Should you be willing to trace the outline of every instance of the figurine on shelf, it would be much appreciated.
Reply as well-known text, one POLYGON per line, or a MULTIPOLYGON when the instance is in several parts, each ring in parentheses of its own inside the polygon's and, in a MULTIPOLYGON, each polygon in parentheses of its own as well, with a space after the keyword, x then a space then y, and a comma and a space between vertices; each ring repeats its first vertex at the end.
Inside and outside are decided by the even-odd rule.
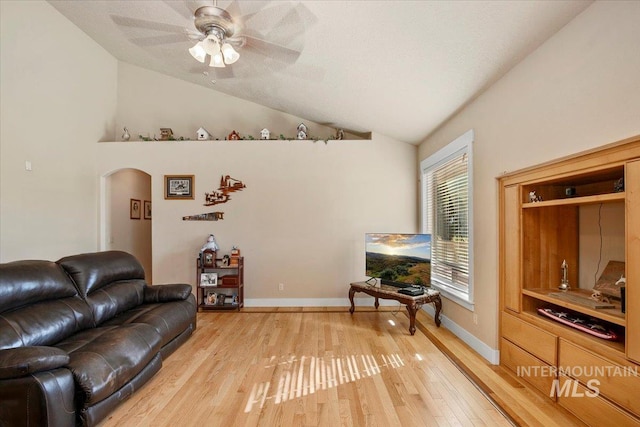
POLYGON ((205 141, 210 139, 211 137, 210 133, 205 129, 206 128, 201 127, 197 130, 197 139, 200 141, 205 141))
POLYGON ((297 139, 300 140, 306 140, 307 138, 307 133, 308 131, 306 125, 303 124, 305 123, 300 123, 297 128, 297 139))
POLYGON ((600 291, 594 290, 590 298, 598 302, 609 303, 611 303, 610 302, 609 298, 601 293, 600 291))
POLYGON ((200 255, 202 266, 210 268, 215 267, 216 253, 219 248, 213 234, 210 234, 206 242, 202 247, 200 251, 200 255))
POLYGON ((270 138, 270 131, 266 128, 265 128, 261 130, 260 139, 265 140, 269 140, 270 138))
POLYGON ((540 202, 542 201, 542 197, 537 195, 535 190, 529 192, 529 202, 540 202))
POLYGON ((122 135, 122 140, 125 141, 129 141, 130 139, 130 134, 126 126, 124 127, 124 131, 122 135))
POLYGON ((564 259, 561 265, 561 277, 562 275, 561 283, 559 287, 559 289, 565 291, 570 290, 570 287, 568 279, 568 265, 564 259))
POLYGON ((161 133, 161 137, 160 139, 164 141, 168 140, 172 140, 174 139, 173 132, 171 128, 162 128, 160 129, 161 133))
POLYGON ((228 140, 239 140, 241 139, 239 134, 238 134, 234 129, 230 135, 229 133, 228 140))

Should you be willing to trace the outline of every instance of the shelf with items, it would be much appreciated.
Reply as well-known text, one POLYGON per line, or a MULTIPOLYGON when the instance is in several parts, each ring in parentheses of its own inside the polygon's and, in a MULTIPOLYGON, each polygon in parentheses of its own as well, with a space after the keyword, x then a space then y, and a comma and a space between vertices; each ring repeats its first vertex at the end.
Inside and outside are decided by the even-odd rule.
MULTIPOLYGON (((591 299, 591 291, 583 289, 576 289, 568 291, 560 291, 556 289, 542 288, 538 289, 523 289, 522 294, 536 300, 543 301, 550 304, 577 312, 624 327, 626 324, 625 315, 621 310, 620 302, 614 301, 610 304, 614 306, 610 309, 607 304, 601 304, 607 308, 596 308, 597 302, 591 299), (564 294, 568 298, 563 298, 564 294)), ((539 308, 540 304, 527 304, 526 296, 524 306, 539 308)))
POLYGON ((200 258, 196 258, 197 297, 198 307, 199 311, 214 310, 238 310, 244 306, 244 259, 240 256, 237 261, 237 265, 223 265, 223 258, 216 258, 214 265, 206 267, 202 265, 200 258))
POLYGON ((570 198, 549 200, 538 202, 531 202, 523 203, 522 207, 526 209, 529 208, 542 208, 550 206, 573 205, 580 205, 604 203, 617 202, 624 202, 625 198, 625 192, 614 193, 597 195, 574 197, 570 198))
MULTIPOLYGON (((580 154, 508 174, 499 178, 499 216, 500 344, 505 357, 504 367, 514 369, 508 356, 540 359, 553 366, 580 365, 586 358, 575 361, 565 353, 567 348, 593 360, 610 360, 621 366, 638 366, 640 362, 640 286, 640 211, 640 135, 580 154), (552 357, 542 359, 539 355, 541 345, 552 357), (536 335, 547 340, 535 339, 536 335)), ((588 424, 595 425, 563 400, 558 398, 557 402, 571 411, 588 424)), ((631 407, 618 400, 609 409, 612 414, 631 407)), ((632 380, 633 387, 640 387, 640 377, 632 380)))
POLYGON ((523 207, 531 207, 560 204, 597 203, 611 199, 624 200, 624 195, 620 195, 624 190, 624 162, 619 164, 593 168, 581 173, 568 172, 558 176, 540 178, 522 185, 522 197, 523 207))

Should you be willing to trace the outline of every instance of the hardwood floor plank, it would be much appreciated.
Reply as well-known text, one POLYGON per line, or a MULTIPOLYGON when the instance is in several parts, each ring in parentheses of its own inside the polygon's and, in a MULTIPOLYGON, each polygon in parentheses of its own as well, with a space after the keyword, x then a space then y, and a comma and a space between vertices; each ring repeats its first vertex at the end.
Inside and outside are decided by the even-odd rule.
MULTIPOLYGON (((211 312, 198 314, 198 327, 191 338, 164 362, 160 372, 111 414, 100 426, 289 426, 508 426, 509 421, 439 348, 444 343, 453 350, 456 359, 473 368, 478 378, 496 401, 513 406, 524 425, 535 425, 534 411, 526 406, 532 401, 542 406, 544 425, 555 425, 553 408, 532 394, 515 379, 475 359, 471 351, 449 336, 444 328, 431 328, 433 320, 420 315, 415 336, 408 335, 409 319, 403 310, 359 310, 352 315, 344 308, 321 308, 249 309, 238 312, 211 312), (517 388, 519 393, 515 397, 500 392, 517 388)), ((561 421, 571 420, 564 413, 561 421)))

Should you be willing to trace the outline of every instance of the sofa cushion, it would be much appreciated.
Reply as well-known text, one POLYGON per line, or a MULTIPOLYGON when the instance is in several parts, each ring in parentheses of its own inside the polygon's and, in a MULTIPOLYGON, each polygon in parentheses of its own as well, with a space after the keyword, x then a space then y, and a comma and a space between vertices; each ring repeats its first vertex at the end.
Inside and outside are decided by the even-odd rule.
POLYGON ((105 251, 107 252, 90 253, 71 256, 60 259, 57 263, 68 273, 75 283, 81 296, 85 298, 92 311, 97 326, 117 315, 143 303, 145 286, 144 277, 144 270, 136 258, 126 252, 118 251, 105 251))
POLYGON ((28 346, 51 345, 79 331, 93 326, 93 316, 87 304, 79 297, 78 292, 73 283, 62 269, 53 262, 29 260, 0 264, 0 349, 28 346))
POLYGON ((119 326, 99 327, 81 332, 58 344, 57 347, 67 352, 70 358, 68 366, 72 371, 77 387, 77 399, 81 407, 85 408, 99 402, 118 390, 138 374, 157 354, 161 346, 161 337, 151 325, 133 323, 119 326))
POLYGON ((190 293, 190 297, 186 300, 163 303, 149 304, 141 305, 118 316, 105 323, 104 326, 113 326, 134 323, 143 323, 154 327, 157 332, 162 336, 162 346, 164 346, 188 328, 189 324, 194 322, 196 313, 195 304, 192 300, 194 297, 190 293))
POLYGON ((113 282, 123 280, 144 279, 144 269, 134 256, 122 251, 105 251, 101 252, 89 253, 70 256, 62 258, 57 262, 71 277, 78 287, 81 295, 86 296, 99 289, 113 282))

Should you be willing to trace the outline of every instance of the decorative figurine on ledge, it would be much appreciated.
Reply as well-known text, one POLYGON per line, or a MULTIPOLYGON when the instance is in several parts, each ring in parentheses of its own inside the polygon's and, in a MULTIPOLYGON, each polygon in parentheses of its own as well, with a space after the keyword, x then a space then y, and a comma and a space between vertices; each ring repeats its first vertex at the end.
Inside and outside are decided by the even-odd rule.
POLYGON ((122 135, 122 141, 129 141, 130 139, 130 134, 126 126, 124 127, 124 131, 122 135))
POLYGON ((234 129, 230 135, 229 133, 228 140, 239 140, 241 139, 239 134, 238 134, 234 129))
POLYGON ((197 130, 197 139, 200 141, 210 140, 211 136, 210 134, 205 128, 201 127, 197 130))
POLYGON ((303 124, 305 123, 300 123, 297 128, 297 139, 300 140, 306 140, 307 138, 307 130, 308 132, 306 125, 303 124))
POLYGON ((165 141, 168 140, 172 140, 174 139, 173 132, 171 128, 162 128, 160 129, 161 133, 161 140, 165 141))
POLYGON ((270 138, 270 131, 266 128, 265 128, 261 130, 261 134, 260 139, 265 140, 269 140, 270 138))

